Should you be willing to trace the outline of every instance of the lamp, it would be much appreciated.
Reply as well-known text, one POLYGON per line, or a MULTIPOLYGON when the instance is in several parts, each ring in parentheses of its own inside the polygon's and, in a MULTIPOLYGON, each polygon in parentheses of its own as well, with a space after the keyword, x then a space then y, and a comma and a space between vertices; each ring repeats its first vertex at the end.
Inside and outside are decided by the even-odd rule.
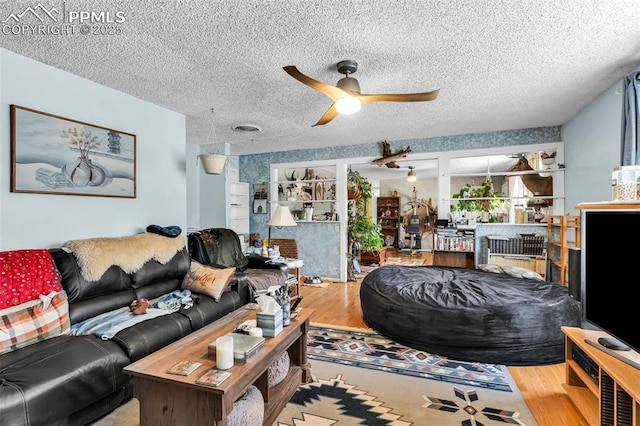
POLYGON ((269 228, 269 243, 271 238, 271 226, 274 226, 278 228, 284 227, 297 226, 297 224, 293 218, 291 212, 287 206, 282 206, 278 205, 275 210, 268 222, 269 228))
POLYGON ((336 101, 336 109, 338 113, 346 115, 352 114, 360 110, 361 105, 361 101, 357 98, 350 96, 346 96, 341 98, 336 101))
POLYGON ((414 170, 414 166, 408 166, 409 170, 410 169, 407 175, 407 182, 416 182, 417 178, 417 176, 414 170))

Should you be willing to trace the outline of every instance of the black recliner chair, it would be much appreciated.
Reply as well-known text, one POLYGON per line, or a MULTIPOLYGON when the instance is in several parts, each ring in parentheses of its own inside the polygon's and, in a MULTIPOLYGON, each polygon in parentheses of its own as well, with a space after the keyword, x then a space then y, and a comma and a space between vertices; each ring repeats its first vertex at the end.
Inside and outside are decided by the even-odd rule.
POLYGON ((253 301, 258 295, 266 293, 269 287, 276 286, 283 287, 287 278, 287 264, 272 262, 267 258, 256 255, 245 256, 242 251, 239 238, 235 231, 225 228, 207 228, 202 230, 192 232, 188 234, 188 249, 191 258, 199 263, 215 267, 224 268, 236 266, 236 275, 247 279, 253 301))

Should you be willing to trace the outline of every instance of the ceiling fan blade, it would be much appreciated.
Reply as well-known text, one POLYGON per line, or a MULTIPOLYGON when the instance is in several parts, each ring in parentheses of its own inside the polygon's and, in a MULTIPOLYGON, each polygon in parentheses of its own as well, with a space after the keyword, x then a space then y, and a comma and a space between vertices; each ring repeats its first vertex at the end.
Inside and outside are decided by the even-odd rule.
POLYGON ((439 89, 433 91, 420 93, 396 94, 361 94, 359 97, 362 103, 381 102, 415 102, 430 101, 436 99, 439 93, 439 89))
POLYGON ((282 68, 292 77, 306 85, 324 94, 330 98, 335 102, 338 99, 349 95, 347 92, 337 87, 314 79, 303 74, 294 66, 286 66, 282 68))
POLYGON ((324 114, 316 124, 311 127, 313 127, 326 124, 327 123, 335 118, 338 114, 335 103, 334 102, 331 106, 324 114))

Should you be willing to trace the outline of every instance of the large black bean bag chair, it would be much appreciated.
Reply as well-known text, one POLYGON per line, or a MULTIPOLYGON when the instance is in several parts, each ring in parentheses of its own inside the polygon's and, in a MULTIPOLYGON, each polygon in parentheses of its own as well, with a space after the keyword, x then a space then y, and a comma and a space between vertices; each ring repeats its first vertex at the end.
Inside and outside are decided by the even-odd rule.
POLYGON ((564 362, 565 339, 560 326, 580 326, 580 303, 570 297, 567 287, 552 283, 471 269, 439 266, 389 266, 376 268, 363 279, 360 290, 361 306, 365 323, 383 335, 407 346, 439 355, 460 360, 509 365, 540 365, 564 362))

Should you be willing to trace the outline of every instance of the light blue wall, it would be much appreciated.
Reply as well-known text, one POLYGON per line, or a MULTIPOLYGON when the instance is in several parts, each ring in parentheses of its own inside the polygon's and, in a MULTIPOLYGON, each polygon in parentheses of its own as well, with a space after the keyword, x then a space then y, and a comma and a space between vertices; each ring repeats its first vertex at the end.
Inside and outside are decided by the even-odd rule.
POLYGON ((228 143, 202 144, 187 143, 187 182, 188 230, 195 230, 207 228, 226 227, 227 219, 230 209, 227 194, 228 190, 229 170, 228 165, 223 174, 218 175, 206 174, 198 160, 198 154, 211 153, 229 154, 230 147, 228 143))
POLYGON ((565 173, 566 213, 579 214, 574 205, 581 202, 607 201, 611 199, 611 174, 614 168, 620 165, 621 124, 622 110, 622 96, 619 90, 623 87, 621 79, 565 124, 562 128, 562 138, 565 148, 565 161, 567 170, 565 173))
POLYGON ((184 116, 71 74, 0 48, 0 137, 2 141, 0 153, 0 249, 41 248, 58 246, 71 239, 130 235, 144 230, 148 224, 177 225, 186 228, 187 222, 185 156, 186 144, 186 128, 184 116), (10 193, 10 104, 17 105, 133 134, 137 136, 136 155, 137 195, 136 199, 18 193, 10 193))
MULTIPOLYGON (((560 127, 545 127, 543 128, 523 129, 477 134, 473 134, 395 141, 400 146, 410 145, 412 153, 429 152, 438 152, 467 149, 473 149, 534 144, 560 141, 560 127)), ((272 237, 293 238, 297 239, 300 256, 305 262, 303 274, 334 277, 338 277, 340 256, 345 255, 338 250, 340 237, 333 225, 328 223, 300 225, 294 228, 283 228, 272 232, 272 237)), ((277 152, 240 156, 240 181, 255 183, 269 180, 269 168, 272 163, 282 163, 375 156, 380 154, 378 140, 369 144, 331 147, 318 149, 277 152)), ((263 236, 267 236, 269 215, 251 215, 250 232, 258 232, 263 236)))

